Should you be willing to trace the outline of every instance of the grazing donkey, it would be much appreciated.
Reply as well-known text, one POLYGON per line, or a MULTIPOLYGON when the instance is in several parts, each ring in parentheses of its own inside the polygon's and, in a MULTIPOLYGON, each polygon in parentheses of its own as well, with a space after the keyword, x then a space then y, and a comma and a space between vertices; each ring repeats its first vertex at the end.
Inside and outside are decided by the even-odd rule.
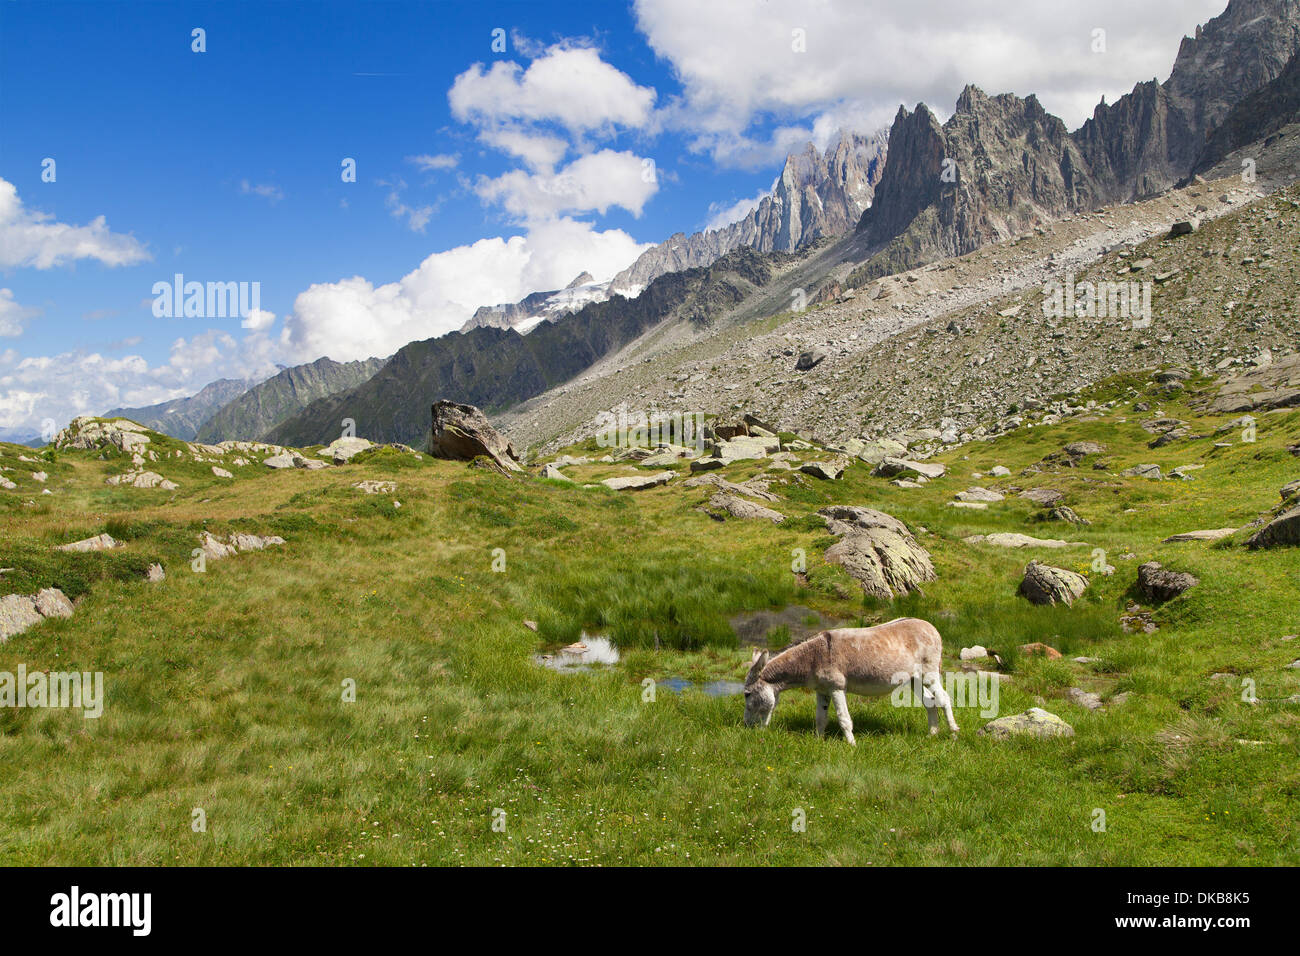
POLYGON ((911 618, 901 618, 871 628, 842 628, 823 631, 769 659, 768 651, 756 652, 745 682, 745 726, 768 725, 781 691, 802 686, 817 691, 816 735, 824 736, 829 702, 833 699, 838 722, 849 744, 855 744, 845 691, 866 696, 881 696, 908 682, 919 682, 932 736, 939 731, 938 710, 941 706, 953 734, 959 730, 952 713, 951 698, 942 685, 940 670, 942 647, 940 634, 929 622, 911 618))

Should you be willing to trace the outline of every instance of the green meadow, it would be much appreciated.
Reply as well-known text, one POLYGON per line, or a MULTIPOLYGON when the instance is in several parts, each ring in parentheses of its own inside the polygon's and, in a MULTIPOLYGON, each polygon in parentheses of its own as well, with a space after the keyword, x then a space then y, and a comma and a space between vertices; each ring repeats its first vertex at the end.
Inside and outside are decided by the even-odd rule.
MULTIPOLYGON (((19 490, 0 492, 0 594, 57 586, 77 602, 72 618, 46 620, 0 645, 0 669, 104 672, 107 698, 100 719, 61 709, 0 709, 0 858, 11 864, 171 865, 826 864, 1294 865, 1300 862, 1300 669, 1300 600, 1300 550, 1247 550, 1245 530, 1219 543, 1161 544, 1174 532, 1245 525, 1279 504, 1278 488, 1300 476, 1300 411, 1260 415, 1255 443, 1212 435, 1231 416, 1203 417, 1188 404, 1203 382, 1168 396, 1137 378, 1094 391, 1127 403, 1055 425, 1027 428, 941 456, 949 475, 912 490, 894 487, 858 461, 833 483, 786 471, 770 475, 785 522, 714 520, 699 509, 714 489, 670 484, 637 493, 583 485, 636 470, 625 463, 566 467, 574 483, 518 477, 382 448, 330 469, 274 471, 254 462, 219 480, 205 463, 164 457, 152 468, 181 485, 175 492, 105 485, 128 464, 121 454, 0 446, 0 463, 19 490), (1041 706, 1073 725, 1074 738, 993 740, 976 734, 988 718, 960 707, 958 737, 928 737, 924 710, 850 696, 858 747, 847 747, 835 726, 816 740, 812 694, 787 692, 766 731, 741 727, 741 698, 701 693, 704 681, 743 679, 750 656, 729 623, 738 614, 795 605, 864 626, 907 614, 931 620, 944 636, 946 666, 957 671, 959 648, 981 643, 1003 656, 1000 714, 1041 706), (905 521, 933 557, 938 579, 892 604, 867 600, 848 574, 821 559, 832 538, 815 511, 832 503, 871 506, 905 521), (1032 607, 1015 592, 1031 557, 1085 573, 1090 587, 1074 607, 1032 607), (622 651, 616 666, 559 674, 534 659, 586 634, 609 637, 622 651), (1200 585, 1162 606, 1144 604, 1134 588, 1138 564, 1152 559, 1199 576, 1200 585), (200 532, 279 534, 286 544, 191 567, 200 532), (1106 444, 1105 467, 1024 469, 1082 438, 1106 444), (1063 550, 1008 550, 962 540, 1000 530, 1083 543, 1063 550), (1089 526, 1049 522, 1016 489, 1054 487, 1089 526), (1205 436, 1152 449, 1140 422, 1160 409, 1205 436), (1127 466, 1203 464, 1187 482, 1117 477, 1127 466), (947 507, 954 494, 975 484, 1008 494, 983 512, 947 507), (108 531, 124 545, 103 553, 56 553, 53 546, 108 531), (1133 602, 1150 612, 1156 631, 1128 633, 1119 621, 1133 602), (1090 712, 1064 697, 1072 686, 1100 694, 1106 706, 1090 712), (368 495, 352 486, 365 478, 397 482, 393 494, 368 495), (1059 661, 1015 652, 1038 640, 1063 652, 1059 661), (681 693, 645 685, 671 677, 693 682, 681 693), (163 583, 143 580, 153 561, 167 569, 163 583), (1097 547, 1115 573, 1092 571, 1097 547), (29 473, 47 472, 46 496, 29 473), (806 574, 791 569, 802 548, 806 574)), ((762 473, 762 461, 726 468, 732 482, 762 473)), ((154 452, 185 449, 184 443, 152 434, 154 452)))

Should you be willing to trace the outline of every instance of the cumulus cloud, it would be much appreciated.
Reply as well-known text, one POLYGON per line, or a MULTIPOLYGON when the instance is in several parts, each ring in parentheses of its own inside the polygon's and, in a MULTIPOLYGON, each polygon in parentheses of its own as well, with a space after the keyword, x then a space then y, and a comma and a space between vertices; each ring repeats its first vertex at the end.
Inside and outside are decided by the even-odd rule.
POLYGON ((447 97, 455 118, 489 130, 546 122, 558 124, 577 137, 590 132, 612 132, 615 127, 642 128, 650 122, 656 97, 655 89, 637 85, 629 76, 603 60, 598 51, 592 48, 555 45, 525 68, 513 61, 497 61, 488 70, 479 62, 456 77, 447 97))
POLYGON ((0 177, 0 268, 27 267, 47 269, 82 259, 95 259, 109 266, 129 265, 150 260, 151 256, 142 244, 131 235, 114 233, 109 230, 105 217, 101 215, 84 226, 74 226, 54 221, 50 215, 25 208, 13 184, 0 177))
POLYGON ((709 207, 709 219, 704 230, 718 230, 743 219, 760 204, 762 200, 773 194, 775 186, 758 192, 753 198, 743 199, 731 204, 721 203, 711 203, 709 207))
POLYGON ((324 354, 340 362, 391 353, 409 342, 433 337, 459 328, 480 306, 515 301, 534 291, 562 288, 584 270, 601 279, 609 279, 650 246, 638 243, 621 230, 596 231, 590 224, 564 218, 533 224, 526 234, 503 238, 490 238, 428 256, 416 269, 398 281, 377 286, 361 276, 312 286, 298 295, 285 323, 284 346, 295 361, 310 361, 324 354))
POLYGON ((653 164, 632 153, 603 150, 581 157, 554 173, 532 173, 516 170, 494 178, 481 177, 474 190, 486 202, 497 203, 522 221, 532 221, 571 212, 596 211, 603 215, 613 206, 619 206, 639 217, 646 202, 659 189, 653 164))
POLYGON ((215 379, 226 377, 262 379, 274 373, 278 343, 257 331, 238 342, 225 331, 208 330, 173 341, 167 361, 153 367, 140 354, 112 358, 97 351, 77 350, 54 355, 22 357, 13 348, 0 353, 0 434, 14 435, 38 432, 47 417, 61 427, 77 415, 102 413, 112 408, 147 405, 191 395, 215 379))
POLYGON ((941 116, 950 111, 961 88, 969 81, 990 92, 1036 93, 1043 105, 1075 129, 1090 113, 1103 93, 1111 102, 1139 81, 1168 75, 1182 35, 1223 10, 1224 0, 1096 0, 1089 4, 1045 4, 1037 0, 914 0, 904 5, 887 0, 838 4, 777 0, 758 5, 746 0, 635 0, 635 21, 654 51, 671 64, 684 92, 663 108, 665 122, 690 134, 693 147, 728 165, 749 166, 778 162, 792 144, 810 140, 824 142, 840 125, 867 131, 888 124, 899 106, 923 101, 941 116), (1093 53, 1093 29, 1106 28, 1106 53, 1093 53))

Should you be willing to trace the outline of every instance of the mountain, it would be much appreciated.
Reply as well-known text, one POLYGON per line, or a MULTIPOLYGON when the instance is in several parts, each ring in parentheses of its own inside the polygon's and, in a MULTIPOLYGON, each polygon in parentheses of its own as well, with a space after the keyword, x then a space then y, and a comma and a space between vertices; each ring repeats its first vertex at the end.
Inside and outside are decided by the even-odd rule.
POLYGON ((1276 79, 1300 47, 1300 0, 1231 0, 1223 13, 1183 40, 1168 80, 1160 85, 1154 80, 1140 84, 1113 105, 1099 104, 1074 137, 1097 184, 1096 202, 1126 201, 1162 192, 1187 176, 1205 145, 1206 137, 1246 95, 1276 79))
POLYGON ((883 172, 888 141, 883 131, 868 135, 841 131, 822 154, 811 142, 801 152, 790 154, 771 192, 744 218, 723 228, 687 235, 679 233, 642 254, 633 264, 613 278, 611 290, 632 296, 659 275, 709 264, 734 249, 746 247, 762 252, 795 252, 824 237, 838 237, 851 230, 872 203, 874 192, 883 172))
POLYGON ((911 113, 901 107, 891 129, 885 164, 871 207, 864 212, 857 227, 857 239, 875 258, 849 278, 855 284, 945 256, 959 255, 1075 210, 1087 210, 1158 194, 1187 178, 1215 130, 1249 94, 1277 80, 1300 47, 1300 0, 1231 0, 1223 13, 1183 41, 1168 81, 1141 83, 1113 105, 1099 104, 1091 118, 1072 134, 1032 96, 1025 99, 1009 94, 990 97, 971 85, 963 91, 949 120, 942 125, 922 103, 911 113))
POLYGON ((459 331, 464 332, 481 327, 512 328, 524 335, 543 321, 554 321, 591 303, 609 298, 609 282, 596 282, 589 272, 584 271, 562 290, 532 293, 516 303, 480 307, 459 331))
POLYGON ((1278 77, 1249 95, 1235 106, 1209 137, 1193 168, 1194 173, 1205 173, 1238 149, 1261 142, 1266 144, 1288 124, 1300 122, 1300 53, 1296 53, 1278 77))
MULTIPOLYGON (((226 440, 258 440, 269 430, 316 400, 351 388, 372 377, 384 366, 385 360, 374 358, 341 364, 326 357, 314 362, 286 369, 240 395, 222 407, 199 427, 196 437, 201 442, 216 443, 226 440)), ((337 433, 341 427, 337 422, 332 428, 337 433)))
POLYGON ((431 403, 443 398, 479 406, 488 412, 499 411, 565 382, 669 319, 701 325, 771 281, 773 260, 747 248, 733 252, 709 266, 659 276, 634 300, 615 295, 611 300, 589 304, 560 322, 544 323, 526 337, 510 329, 487 327, 411 343, 399 350, 376 376, 350 390, 319 400, 265 433, 264 441, 300 446, 336 438, 342 417, 354 418, 358 434, 378 442, 421 443, 429 428, 431 403))
POLYGON ((255 380, 220 379, 211 383, 192 396, 143 407, 113 409, 105 413, 104 418, 124 417, 159 432, 187 441, 195 439, 200 426, 219 409, 239 396, 256 384, 255 380))

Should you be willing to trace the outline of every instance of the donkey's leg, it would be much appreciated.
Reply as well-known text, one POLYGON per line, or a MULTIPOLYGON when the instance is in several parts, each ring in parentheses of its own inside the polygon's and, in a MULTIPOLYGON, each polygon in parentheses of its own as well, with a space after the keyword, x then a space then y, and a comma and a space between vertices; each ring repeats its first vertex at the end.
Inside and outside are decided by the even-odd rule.
MULTIPOLYGON (((953 716, 951 697, 943 686, 941 675, 938 671, 928 674, 923 678, 926 690, 931 694, 938 707, 943 709, 950 731, 955 734, 960 730, 953 716)), ((927 706, 930 719, 930 731, 932 735, 937 734, 938 729, 937 708, 927 706)))
POLYGON ((931 682, 923 677, 922 680, 913 684, 915 690, 918 682, 921 685, 919 689, 923 704, 926 710, 929 726, 929 734, 935 736, 938 732, 939 720, 936 699, 931 682))
POLYGON ((848 743, 855 746, 856 742, 853 733, 853 727, 848 708, 845 691, 841 689, 832 692, 838 723, 848 743))
POLYGON ((827 714, 830 698, 828 694, 821 692, 817 692, 816 697, 816 735, 820 738, 824 736, 828 714, 827 714))

